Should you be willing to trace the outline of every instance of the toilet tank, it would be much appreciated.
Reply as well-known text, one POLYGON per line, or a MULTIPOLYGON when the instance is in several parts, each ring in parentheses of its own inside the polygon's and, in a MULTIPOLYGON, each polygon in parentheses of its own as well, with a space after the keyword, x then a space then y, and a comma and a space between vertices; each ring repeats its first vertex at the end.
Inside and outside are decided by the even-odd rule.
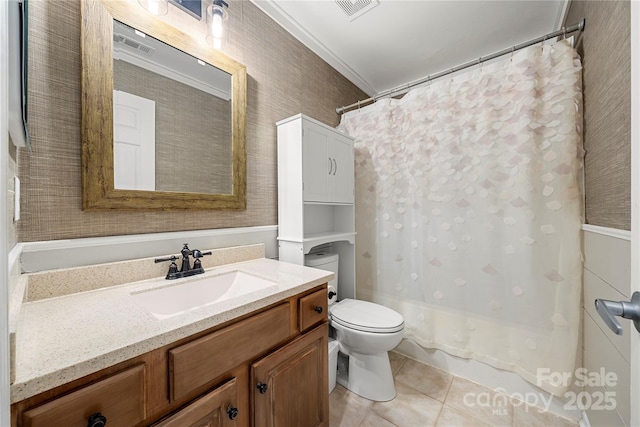
POLYGON ((335 274, 335 278, 328 283, 329 286, 333 286, 338 291, 338 281, 337 283, 338 273, 339 257, 337 253, 325 251, 320 251, 315 253, 310 253, 305 256, 305 265, 311 267, 330 271, 335 274))

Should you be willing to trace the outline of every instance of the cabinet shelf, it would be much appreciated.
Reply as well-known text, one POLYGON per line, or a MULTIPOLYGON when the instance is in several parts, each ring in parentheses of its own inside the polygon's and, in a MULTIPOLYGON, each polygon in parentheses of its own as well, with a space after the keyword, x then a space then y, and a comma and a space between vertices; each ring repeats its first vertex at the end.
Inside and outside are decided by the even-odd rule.
POLYGON ((278 237, 278 241, 286 241, 299 243, 303 243, 303 252, 306 254, 314 247, 322 244, 340 241, 347 241, 351 244, 355 244, 355 240, 356 232, 324 232, 322 233, 316 233, 305 235, 302 240, 288 238, 278 237))

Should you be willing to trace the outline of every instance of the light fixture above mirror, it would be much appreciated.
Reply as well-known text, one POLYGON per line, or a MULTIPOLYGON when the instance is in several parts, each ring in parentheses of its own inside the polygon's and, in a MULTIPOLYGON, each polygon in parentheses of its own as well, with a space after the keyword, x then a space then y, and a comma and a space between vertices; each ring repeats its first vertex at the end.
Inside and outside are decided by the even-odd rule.
POLYGON ((199 20, 201 19, 202 13, 202 3, 206 2, 207 4, 205 12, 206 16, 206 27, 207 25, 206 40, 207 44, 217 50, 222 49, 226 44, 228 36, 228 14, 227 10, 230 5, 224 0, 138 0, 138 3, 146 10, 153 15, 158 16, 166 15, 168 12, 168 5, 169 1, 177 7, 199 20))
POLYGON ((206 41, 209 45, 219 50, 225 45, 225 41, 228 36, 227 21, 228 23, 228 15, 227 11, 228 5, 224 0, 213 0, 211 4, 207 7, 206 15, 207 31, 206 41))

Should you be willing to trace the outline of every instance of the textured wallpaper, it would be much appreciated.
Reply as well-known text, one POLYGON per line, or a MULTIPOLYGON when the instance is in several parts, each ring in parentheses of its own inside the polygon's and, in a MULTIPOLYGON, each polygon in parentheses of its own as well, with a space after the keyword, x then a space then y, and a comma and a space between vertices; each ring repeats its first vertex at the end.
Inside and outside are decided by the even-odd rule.
MULTIPOLYGON (((18 151, 18 166, 23 185, 23 214, 19 226, 19 241, 36 241, 101 236, 277 224, 276 122, 300 112, 333 126, 340 122, 334 108, 363 99, 366 95, 247 0, 231 0, 229 8, 229 41, 224 52, 247 66, 248 77, 247 110, 247 209, 243 211, 155 212, 84 212, 81 208, 81 163, 80 0, 56 1, 30 0, 29 60, 29 117, 34 149, 31 154, 24 150, 18 151)), ((204 34, 205 25, 170 6, 171 13, 165 18, 181 30, 204 34)))
POLYGON ((572 25, 584 17, 586 21, 585 30, 577 47, 583 62, 584 118, 585 178, 585 200, 586 222, 594 225, 629 230, 631 217, 630 192, 631 173, 630 156, 630 7, 630 1, 586 1, 572 0, 566 23, 572 25))

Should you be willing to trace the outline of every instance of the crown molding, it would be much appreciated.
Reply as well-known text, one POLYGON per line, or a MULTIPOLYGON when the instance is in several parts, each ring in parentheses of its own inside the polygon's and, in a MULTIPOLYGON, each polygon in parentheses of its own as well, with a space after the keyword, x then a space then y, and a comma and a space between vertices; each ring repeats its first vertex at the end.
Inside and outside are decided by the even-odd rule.
POLYGON ((376 92, 374 88, 361 76, 310 33, 292 17, 287 13, 273 0, 250 0, 253 4, 297 39, 363 91, 369 96, 373 96, 376 92))

